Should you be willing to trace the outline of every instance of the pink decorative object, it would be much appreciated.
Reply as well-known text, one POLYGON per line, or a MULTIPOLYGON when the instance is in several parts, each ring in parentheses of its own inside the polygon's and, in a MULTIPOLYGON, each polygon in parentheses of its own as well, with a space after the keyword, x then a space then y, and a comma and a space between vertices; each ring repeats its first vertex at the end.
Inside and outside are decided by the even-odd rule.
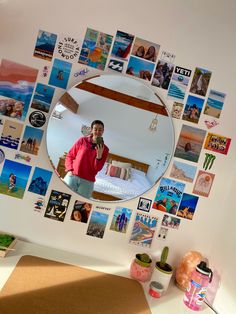
POLYGON ((136 257, 131 264, 130 271, 130 275, 132 278, 143 282, 148 281, 150 280, 152 272, 152 268, 151 265, 152 261, 147 254, 136 254, 136 257), (147 261, 143 261, 141 257, 144 256, 148 257, 148 259, 147 261))
POLYGON ((176 275, 175 280, 176 278, 176 284, 180 289, 184 291, 187 289, 190 278, 193 271, 203 258, 203 257, 200 252, 194 251, 190 251, 185 254, 176 270, 176 275))

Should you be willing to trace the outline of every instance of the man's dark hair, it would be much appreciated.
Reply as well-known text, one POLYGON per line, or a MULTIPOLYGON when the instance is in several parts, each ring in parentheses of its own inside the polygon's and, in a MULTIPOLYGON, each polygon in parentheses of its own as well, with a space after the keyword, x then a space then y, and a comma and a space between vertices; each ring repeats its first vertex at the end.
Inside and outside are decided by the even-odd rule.
POLYGON ((103 126, 104 129, 104 123, 102 121, 98 120, 94 120, 91 124, 91 130, 95 124, 98 124, 103 126))

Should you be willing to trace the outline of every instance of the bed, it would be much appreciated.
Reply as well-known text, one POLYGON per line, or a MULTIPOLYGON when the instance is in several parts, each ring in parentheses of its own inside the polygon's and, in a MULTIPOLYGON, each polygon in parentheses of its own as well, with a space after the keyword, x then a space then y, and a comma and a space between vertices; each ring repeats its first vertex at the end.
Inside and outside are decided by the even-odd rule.
MULTIPOLYGON (((133 198, 144 193, 146 191, 151 188, 151 184, 146 176, 149 166, 148 164, 144 163, 131 159, 121 156, 115 154, 109 153, 107 160, 102 170, 98 173, 96 177, 96 181, 94 185, 94 191, 92 197, 94 199, 104 201, 116 201, 120 200, 133 198), (107 168, 114 161, 125 163, 129 163, 133 166, 130 169, 131 178, 127 180, 124 180, 117 177, 110 176, 106 174, 107 168)), ((65 174, 65 167, 64 165, 66 153, 60 159, 56 170, 60 177, 64 178, 65 174)))

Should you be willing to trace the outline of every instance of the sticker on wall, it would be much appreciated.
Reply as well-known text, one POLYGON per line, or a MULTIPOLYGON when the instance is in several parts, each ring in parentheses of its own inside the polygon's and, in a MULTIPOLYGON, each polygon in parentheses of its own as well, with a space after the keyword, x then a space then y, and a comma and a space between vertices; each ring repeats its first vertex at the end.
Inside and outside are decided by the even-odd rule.
POLYGON ((168 233, 168 231, 169 229, 162 227, 161 227, 159 232, 157 238, 161 240, 166 240, 168 233))
POLYGON ((46 118, 43 112, 39 111, 34 111, 30 114, 29 119, 29 121, 32 126, 37 128, 41 127, 45 124, 46 120, 46 118))
POLYGON ((140 197, 139 200, 137 207, 138 210, 143 210, 141 211, 149 212, 151 207, 152 200, 146 198, 140 197))
POLYGON ((181 200, 177 214, 177 216, 191 220, 192 220, 195 212, 199 197, 197 197, 197 196, 185 193, 183 193, 183 196, 181 200))
POLYGON ((154 201, 152 208, 155 209, 175 215, 177 211, 185 186, 185 184, 168 178, 162 178, 159 185, 154 201))
POLYGON ((7 109, 7 105, 4 115, 19 119, 23 121, 25 120, 28 110, 31 98, 34 88, 35 82, 37 78, 38 70, 31 67, 20 64, 6 59, 2 59, 0 67, 0 95, 11 99, 8 101, 10 106, 7 109), (16 101, 11 101, 13 99, 16 101))
POLYGON ((54 190, 52 190, 50 196, 47 206, 44 216, 44 217, 63 222, 68 208, 71 196, 69 194, 61 192, 54 190))
POLYGON ((26 165, 13 161, 5 159, 0 179, 0 194, 6 194, 6 195, 21 199, 23 198, 28 179, 30 174, 31 168, 31 166, 26 165))
POLYGON ((134 35, 129 34, 125 32, 119 31, 117 31, 111 53, 111 56, 117 58, 127 61, 130 54, 134 38, 134 35))
POLYGON ((116 207, 112 220, 110 228, 110 230, 116 231, 122 233, 126 233, 130 219, 132 212, 132 210, 127 208, 121 207, 116 207))
POLYGON ((137 37, 134 42, 134 43, 131 54, 134 56, 148 60, 152 62, 156 62, 158 54, 159 54, 160 46, 160 45, 137 37))
POLYGON ((110 59, 108 64, 108 68, 117 72, 121 73, 123 70, 124 64, 125 63, 119 60, 111 59, 110 59))
POLYGON ((203 165, 204 170, 208 170, 208 169, 210 170, 213 165, 214 162, 216 158, 217 157, 212 154, 206 153, 205 154, 205 159, 203 165))
POLYGON ((75 72, 74 75, 74 77, 85 76, 91 71, 87 68, 84 68, 80 69, 81 70, 75 72))
POLYGON ((23 125, 14 121, 6 120, 4 124, 4 125, 0 141, 0 145, 4 146, 8 148, 15 149, 15 150, 18 149, 19 142, 23 128, 23 125))
POLYGON ((99 238, 103 238, 105 231, 105 230, 109 215, 107 214, 96 211, 93 211, 90 219, 87 231, 87 235, 99 238))
POLYGON ((33 55, 35 57, 50 61, 52 60, 53 54, 54 51, 57 38, 57 35, 52 33, 41 30, 39 30, 37 37, 35 48, 33 55))
POLYGON ((176 179, 192 183, 194 179, 196 173, 197 167, 184 163, 179 162, 175 160, 174 160, 170 174, 170 177, 172 177, 176 179))
POLYGON ((90 203, 78 200, 76 200, 74 204, 70 219, 78 222, 87 223, 91 212, 92 206, 92 204, 90 203))
POLYGON ((176 66, 173 74, 171 79, 167 95, 169 97, 175 99, 183 100, 185 96, 186 91, 189 81, 191 74, 191 70, 177 66, 176 66))
POLYGON ((174 155, 176 157, 188 160, 194 162, 198 162, 199 157, 205 137, 207 131, 200 129, 186 125, 183 125, 181 130, 174 155))
POLYGON ((41 213, 43 212, 44 209, 45 211, 44 205, 45 203, 44 198, 40 197, 38 197, 36 201, 34 203, 34 211, 41 213))
POLYGON ((54 53, 54 57, 59 58, 72 62, 72 63, 76 61, 77 62, 79 55, 81 43, 79 40, 71 36, 65 35, 60 35, 56 44, 56 48, 54 53))
POLYGON ((29 155, 25 155, 18 153, 15 154, 15 159, 18 159, 23 160, 27 162, 30 162, 31 161, 31 157, 29 155))
POLYGON ((4 161, 5 157, 5 154, 3 150, 1 148, 0 151, 0 164, 4 161))
POLYGON ((52 172, 38 167, 35 167, 35 168, 31 182, 29 186, 28 191, 41 195, 45 196, 50 182, 52 176, 52 172))
POLYGON ((24 133, 23 138, 21 142, 20 151, 31 154, 38 155, 38 153, 44 131, 40 129, 33 128, 28 126, 26 126, 24 133))
POLYGON ((160 60, 159 60, 156 67, 153 78, 152 83, 152 85, 157 87, 162 88, 167 90, 169 86, 172 75, 173 74, 174 66, 172 63, 168 63, 164 61, 160 60))
POLYGON ((170 216, 165 214, 162 220, 162 221, 161 225, 168 228, 178 229, 181 221, 179 218, 173 217, 170 216))
POLYGON ((50 76, 49 81, 49 85, 55 86, 61 88, 66 89, 67 87, 68 82, 71 70, 72 64, 66 61, 61 60, 57 59, 54 59, 53 67, 50 76))
POLYGON ((104 70, 109 52, 111 47, 113 36, 88 28, 87 29, 80 54, 78 62, 100 70, 104 70))
POLYGON ((81 132, 84 136, 88 136, 91 135, 91 127, 89 126, 87 126, 83 124, 81 128, 81 132))
POLYGON ((176 57, 175 54, 165 51, 162 51, 160 58, 162 60, 166 62, 173 63, 174 63, 175 57, 176 57))
POLYGON ((193 193, 198 195, 208 197, 212 186, 215 175, 216 174, 214 174, 200 170, 199 170, 195 184, 193 189, 193 193))
POLYGON ((111 209, 112 208, 108 207, 98 205, 94 208, 99 211, 99 210, 104 211, 110 211, 111 209))
POLYGON ((171 115, 173 118, 180 119, 182 114, 183 108, 183 104, 178 102, 173 102, 171 113, 171 115))
POLYGON ((205 149, 227 155, 231 141, 231 139, 223 136, 212 133, 208 133, 206 139, 204 146, 205 149))
POLYGON ((204 114, 217 118, 220 118, 220 116, 224 103, 226 95, 226 94, 214 90, 210 90, 210 92, 207 100, 206 105, 204 109, 204 114))
POLYGON ((126 74, 127 74, 143 79, 150 81, 154 70, 155 64, 153 63, 147 62, 149 61, 144 60, 134 57, 131 56, 127 67, 126 74))
POLYGON ((210 120, 206 119, 205 121, 204 119, 204 122, 208 129, 210 129, 218 125, 220 123, 218 122, 214 119, 210 120))
POLYGON ((44 84, 38 83, 37 83, 34 95, 33 94, 33 99, 31 104, 31 108, 38 110, 40 110, 47 113, 49 112, 50 107, 54 94, 55 88, 49 86, 44 84))
POLYGON ((190 95, 189 95, 186 102, 182 119, 187 121, 192 122, 197 124, 199 120, 202 110, 204 102, 204 99, 190 95))
POLYGON ((150 216, 145 214, 137 213, 130 240, 129 242, 143 247, 150 247, 155 233, 158 219, 157 217, 150 216))
POLYGON ((43 66, 42 70, 40 72, 40 76, 44 78, 47 78, 49 75, 50 70, 50 66, 44 65, 46 66, 43 66))
POLYGON ((190 92, 198 95, 205 96, 207 92, 208 87, 212 73, 208 70, 207 70, 197 67, 195 70, 194 74, 190 88, 190 92))

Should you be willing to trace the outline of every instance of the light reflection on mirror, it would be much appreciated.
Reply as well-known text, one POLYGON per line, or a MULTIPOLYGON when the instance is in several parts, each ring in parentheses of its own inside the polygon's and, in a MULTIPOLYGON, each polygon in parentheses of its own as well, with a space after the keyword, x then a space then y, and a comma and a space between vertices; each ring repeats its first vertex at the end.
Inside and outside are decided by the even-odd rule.
MULTIPOLYGON (((174 131, 172 121, 161 98, 148 86, 139 80, 124 76, 114 75, 101 75, 81 82, 68 90, 63 98, 63 106, 60 100, 55 106, 47 127, 47 148, 50 159, 55 168, 58 175, 63 179, 65 175, 65 156, 75 142, 83 136, 82 131, 88 131, 92 121, 97 119, 103 121, 105 127, 103 136, 105 144, 109 147, 109 156, 103 168, 96 176, 92 198, 103 201, 121 201, 131 199, 141 195, 158 182, 165 172, 169 164, 170 159, 173 153, 174 137, 174 131), (131 177, 126 180, 112 176, 107 170, 110 163, 114 164, 114 161, 127 162, 131 164, 129 171, 131 177), (78 112, 74 113, 67 109, 69 97, 78 104, 78 112), (92 88, 92 92, 87 92, 87 86, 92 88)), ((118 166, 123 168, 123 163, 118 166)))

